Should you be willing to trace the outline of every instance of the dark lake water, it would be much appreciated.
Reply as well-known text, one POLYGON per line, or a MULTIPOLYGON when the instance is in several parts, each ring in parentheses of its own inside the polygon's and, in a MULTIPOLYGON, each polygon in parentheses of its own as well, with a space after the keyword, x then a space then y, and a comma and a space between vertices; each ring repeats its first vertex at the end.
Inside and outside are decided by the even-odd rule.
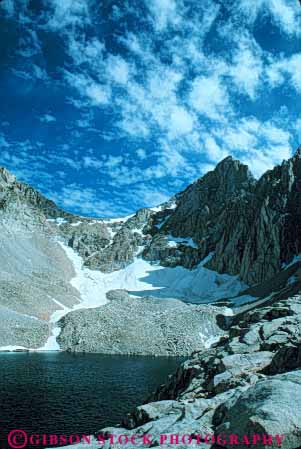
POLYGON ((29 433, 65 434, 69 435, 75 433, 93 434, 99 431, 102 427, 118 424, 124 415, 137 405, 141 404, 154 389, 166 380, 167 376, 175 371, 181 360, 173 358, 166 358, 110 356, 96 354, 38 353, 1 353, 0 358, 0 449, 7 448, 7 433, 13 429, 22 429, 29 433))

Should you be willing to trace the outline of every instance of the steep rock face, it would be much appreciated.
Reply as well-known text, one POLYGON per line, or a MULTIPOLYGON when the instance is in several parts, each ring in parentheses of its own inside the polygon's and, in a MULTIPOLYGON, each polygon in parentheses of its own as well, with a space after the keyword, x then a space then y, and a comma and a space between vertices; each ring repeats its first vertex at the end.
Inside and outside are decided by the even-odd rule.
POLYGON ((118 270, 133 262, 134 258, 140 255, 146 260, 170 267, 181 265, 187 268, 193 268, 209 254, 213 254, 206 267, 221 273, 239 275, 244 282, 251 285, 273 277, 279 270, 282 264, 290 262, 294 256, 301 251, 301 167, 301 150, 298 150, 294 157, 262 176, 258 182, 254 179, 245 165, 229 157, 219 163, 213 171, 208 173, 175 197, 168 203, 157 209, 142 209, 132 216, 117 220, 95 220, 74 216, 61 210, 57 206, 30 187, 18 182, 5 170, 1 170, 1 209, 10 208, 10 217, 29 223, 32 216, 36 227, 38 220, 40 225, 51 229, 51 233, 58 235, 83 258, 84 263, 88 268, 109 272, 118 270), (26 204, 27 216, 20 215, 26 204))
MULTIPOLYGON (((222 237, 229 211, 233 211, 233 219, 239 217, 238 209, 247 209, 243 203, 248 202, 254 185, 255 181, 247 167, 239 162, 229 157, 219 163, 214 171, 208 173, 190 186, 183 192, 177 196, 177 200, 178 204, 175 210, 167 218, 164 223, 160 228, 160 233, 169 234, 175 237, 190 237, 197 245, 197 254, 189 254, 193 257, 186 258, 182 257, 184 266, 191 267, 193 262, 197 263, 205 257, 211 252, 215 250, 222 237)), ((242 226, 242 234, 246 231, 246 226, 242 226)), ((227 227, 230 233, 230 226, 230 221, 227 227)), ((242 219, 247 222, 247 217, 242 219)), ((177 259, 181 261, 181 256, 177 259)))
POLYGON ((75 250, 75 252, 81 256, 85 265, 94 269, 99 267, 96 261, 99 253, 110 244, 110 234, 106 226, 100 222, 91 222, 87 221, 72 222, 66 221, 57 227, 57 231, 63 238, 68 246, 75 250))
POLYGON ((142 255, 149 260, 156 258, 162 264, 174 266, 180 264, 190 268, 195 265, 210 253, 215 253, 206 266, 215 271, 237 275, 249 285, 261 282, 274 276, 280 269, 282 264, 290 262, 296 254, 301 252, 300 232, 301 222, 301 148, 292 158, 266 173, 256 183, 246 166, 228 157, 218 165, 214 171, 210 172, 177 196, 177 207, 160 221, 149 245, 142 255), (190 237, 197 246, 192 250, 178 244, 176 248, 169 248, 165 238, 170 235, 176 238, 190 237))
POLYGON ((44 218, 71 217, 73 215, 60 209, 53 201, 46 198, 35 189, 28 185, 17 181, 14 175, 10 174, 4 167, 0 167, 0 207, 4 209, 6 205, 14 203, 24 204, 28 207, 33 207, 35 214, 43 214, 44 218))
POLYGON ((228 203, 250 192, 255 183, 254 179, 249 171, 247 166, 242 164, 238 161, 232 159, 232 157, 228 157, 218 164, 214 171, 208 173, 186 189, 180 196, 178 206, 174 212, 164 225, 164 229, 170 229, 175 237, 192 237, 196 242, 200 242, 206 238, 212 241, 208 245, 216 243, 219 239, 219 227, 218 220, 228 203))
POLYGON ((45 199, 33 189, 16 181, 15 177, 9 174, 5 169, 0 169, 0 176, 0 318, 1 322, 0 339, 0 347, 13 346, 23 346, 27 348, 37 348, 43 346, 51 331, 49 324, 49 320, 52 313, 65 307, 71 307, 79 302, 79 292, 70 285, 70 281, 74 275, 74 270, 70 261, 56 240, 56 235, 49 226, 45 214, 46 209, 52 214, 58 214, 59 209, 51 202, 45 199))
POLYGON ((294 256, 301 252, 301 240, 300 236, 301 226, 301 153, 299 149, 295 156, 281 165, 263 175, 258 182, 255 190, 254 203, 256 215, 244 253, 240 275, 250 284, 260 280, 269 278, 279 270, 282 263, 291 261, 294 256))
POLYGON ((62 237, 66 244, 72 248, 82 257, 84 265, 91 269, 97 269, 103 272, 107 273, 119 270, 133 262, 135 257, 140 254, 151 237, 144 228, 148 226, 156 212, 149 209, 141 209, 135 214, 129 217, 109 220, 101 219, 92 219, 80 217, 69 217, 65 218, 61 221, 53 220, 51 225, 57 234, 62 237))

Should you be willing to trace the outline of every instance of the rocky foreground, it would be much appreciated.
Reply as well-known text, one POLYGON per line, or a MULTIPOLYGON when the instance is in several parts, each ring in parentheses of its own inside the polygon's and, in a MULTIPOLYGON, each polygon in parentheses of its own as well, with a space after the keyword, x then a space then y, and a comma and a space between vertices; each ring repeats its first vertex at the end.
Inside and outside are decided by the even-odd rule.
MULTIPOLYGON (((254 306, 248 311, 231 317, 220 317, 219 321, 228 331, 228 335, 223 337, 209 349, 196 352, 180 366, 176 374, 170 378, 167 384, 160 387, 154 394, 148 403, 137 408, 123 420, 121 427, 101 429, 104 435, 152 435, 152 443, 142 447, 165 448, 175 447, 175 444, 160 444, 160 434, 172 434, 189 435, 192 439, 191 444, 177 444, 177 448, 238 448, 248 447, 244 435, 248 436, 251 442, 254 434, 275 436, 271 441, 257 441, 256 448, 279 447, 275 435, 284 437, 282 447, 286 449, 298 448, 301 444, 301 294, 293 294, 296 288, 296 284, 292 290, 266 298, 265 304, 254 306), (206 435, 216 436, 223 435, 218 444, 210 444, 210 441, 204 441, 206 435), (230 434, 237 435, 237 441, 231 440, 230 434), (197 435, 203 436, 199 441, 197 435)), ((107 441, 102 447, 106 449, 120 446, 107 441)), ((128 448, 133 447, 130 443, 121 447, 128 448)))

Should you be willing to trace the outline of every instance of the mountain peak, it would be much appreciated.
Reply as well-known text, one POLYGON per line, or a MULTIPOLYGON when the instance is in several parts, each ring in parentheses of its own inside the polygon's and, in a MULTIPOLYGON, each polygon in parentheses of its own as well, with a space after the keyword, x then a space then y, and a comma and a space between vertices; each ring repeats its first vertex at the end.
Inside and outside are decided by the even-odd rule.
POLYGON ((3 185, 12 184, 16 181, 16 177, 12 174, 5 168, 0 166, 0 185, 3 185))
POLYGON ((228 168, 231 166, 232 166, 238 169, 238 168, 243 167, 247 167, 246 165, 241 162, 237 159, 235 159, 230 155, 223 159, 217 164, 215 169, 221 169, 228 168))
POLYGON ((232 162, 236 161, 235 160, 232 156, 233 155, 228 155, 228 156, 221 160, 217 165, 221 165, 227 163, 225 164, 232 162))
POLYGON ((254 178, 247 165, 243 163, 229 155, 217 164, 213 172, 214 173, 225 180, 225 179, 229 179, 230 182, 235 182, 235 180, 242 182, 243 180, 248 181, 253 180, 254 178))
POLYGON ((301 144, 296 151, 294 155, 294 157, 299 158, 301 158, 301 144))

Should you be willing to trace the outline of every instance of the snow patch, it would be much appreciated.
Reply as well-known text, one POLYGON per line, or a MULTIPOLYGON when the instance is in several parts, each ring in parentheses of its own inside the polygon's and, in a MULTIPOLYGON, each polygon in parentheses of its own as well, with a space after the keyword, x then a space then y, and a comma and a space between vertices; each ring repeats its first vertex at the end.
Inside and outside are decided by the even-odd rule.
POLYGON ((235 306, 238 306, 246 304, 251 303, 258 300, 260 298, 249 295, 243 295, 236 298, 231 298, 231 300, 235 306))
POLYGON ((190 270, 180 266, 172 268, 152 264, 140 258, 135 258, 134 262, 123 269, 109 273, 105 273, 88 269, 82 266, 82 259, 72 248, 60 243, 73 264, 76 275, 70 282, 81 294, 82 302, 74 306, 72 310, 97 307, 107 302, 106 293, 111 290, 118 289, 124 289, 136 296, 145 296, 153 294, 158 297, 172 297, 190 302, 209 303, 219 299, 237 296, 239 292, 248 287, 235 276, 219 274, 202 266, 212 257, 213 253, 209 255, 194 269, 190 270))
POLYGON ((160 230, 164 225, 169 218, 171 216, 169 215, 167 216, 161 220, 158 224, 155 225, 156 228, 160 230))
POLYGON ((295 255, 293 259, 290 263, 286 264, 288 263, 283 263, 281 267, 282 268, 288 268, 296 263, 301 261, 301 255, 299 254, 300 255, 295 255))
POLYGON ((143 230, 138 228, 135 228, 131 229, 132 234, 133 233, 136 233, 142 236, 144 235, 142 231, 143 230))
POLYGON ((72 309, 67 307, 57 300, 53 298, 52 297, 52 301, 56 303, 61 309, 57 310, 51 315, 49 324, 52 326, 51 334, 50 335, 44 346, 41 347, 36 350, 40 352, 49 351, 59 351, 60 347, 57 341, 58 340, 56 340, 60 333, 60 327, 54 325, 60 320, 60 319, 72 310, 72 309))
POLYGON ((6 346, 0 347, 0 351, 4 351, 13 352, 20 350, 23 350, 28 351, 28 349, 22 346, 17 346, 9 345, 11 346, 6 346))
POLYGON ((53 298, 52 299, 60 308, 51 315, 50 322, 52 326, 52 332, 44 346, 38 349, 38 351, 56 351, 60 350, 57 338, 60 332, 60 327, 56 326, 56 324, 60 319, 73 310, 76 310, 84 308, 93 308, 105 304, 107 301, 105 294, 110 288, 106 290, 104 288, 105 286, 103 280, 105 274, 98 271, 94 271, 84 267, 82 259, 73 249, 60 242, 59 243, 60 245, 66 253, 73 265, 75 272, 75 277, 71 279, 70 283, 80 292, 81 302, 75 305, 71 308, 66 307, 61 303, 53 298))
POLYGON ((206 349, 209 349, 213 344, 218 342, 220 340, 221 336, 213 336, 209 337, 201 332, 200 331, 199 335, 202 343, 206 349))
MULTIPOLYGON (((179 266, 172 268, 153 265, 141 259, 137 259, 134 263, 117 273, 127 273, 127 279, 131 278, 133 284, 135 284, 135 289, 125 282, 121 288, 124 288, 137 296, 145 296, 154 294, 154 296, 164 298, 174 298, 181 299, 187 302, 200 303, 211 303, 223 298, 227 298, 238 295, 240 291, 249 287, 239 280, 238 276, 232 276, 225 274, 219 274, 202 266, 204 261, 200 263, 197 267, 191 270, 179 266)), ((213 256, 209 255, 206 259, 213 256)))
POLYGON ((60 347, 57 341, 56 340, 60 333, 60 329, 59 327, 55 327, 52 329, 52 333, 51 335, 48 339, 44 346, 38 349, 37 351, 41 352, 54 351, 59 351, 60 349, 60 347))
POLYGON ((55 219, 47 219, 46 221, 55 223, 60 226, 61 225, 69 222, 64 218, 60 217, 59 217, 55 219))
MULTIPOLYGON (((43 347, 37 351, 56 351, 60 350, 57 339, 61 329, 55 324, 64 316, 73 310, 98 307, 107 303, 106 293, 111 290, 118 289, 123 289, 138 297, 152 295, 160 298, 175 298, 194 303, 211 303, 223 298, 238 296, 239 292, 249 287, 234 276, 219 274, 202 266, 214 255, 210 253, 197 267, 191 270, 179 266, 172 268, 155 265, 136 257, 133 263, 118 271, 107 273, 91 270, 83 266, 83 260, 74 250, 63 243, 59 243, 72 263, 76 274, 69 282, 80 292, 81 302, 69 308, 53 298, 53 301, 60 306, 60 310, 55 311, 51 317, 52 333, 43 347)), ((144 248, 140 246, 139 251, 144 248)), ((232 313, 229 308, 229 314, 232 313)))
POLYGON ((297 282, 297 277, 294 275, 289 278, 287 283, 289 284, 287 285, 292 285, 297 282))
POLYGON ((105 219, 101 220, 101 222, 106 224, 121 223, 125 222, 129 219, 133 217, 136 214, 132 214, 124 217, 116 218, 105 219))
POLYGON ((168 203, 163 203, 160 205, 150 208, 148 209, 154 212, 160 212, 167 209, 175 209, 177 206, 177 204, 175 200, 174 201, 166 202, 168 203))
POLYGON ((169 235, 167 236, 168 240, 168 246, 172 247, 176 247, 181 244, 182 245, 189 246, 193 248, 198 249, 198 247, 196 243, 194 242, 192 238, 179 237, 175 237, 171 235, 169 235))

